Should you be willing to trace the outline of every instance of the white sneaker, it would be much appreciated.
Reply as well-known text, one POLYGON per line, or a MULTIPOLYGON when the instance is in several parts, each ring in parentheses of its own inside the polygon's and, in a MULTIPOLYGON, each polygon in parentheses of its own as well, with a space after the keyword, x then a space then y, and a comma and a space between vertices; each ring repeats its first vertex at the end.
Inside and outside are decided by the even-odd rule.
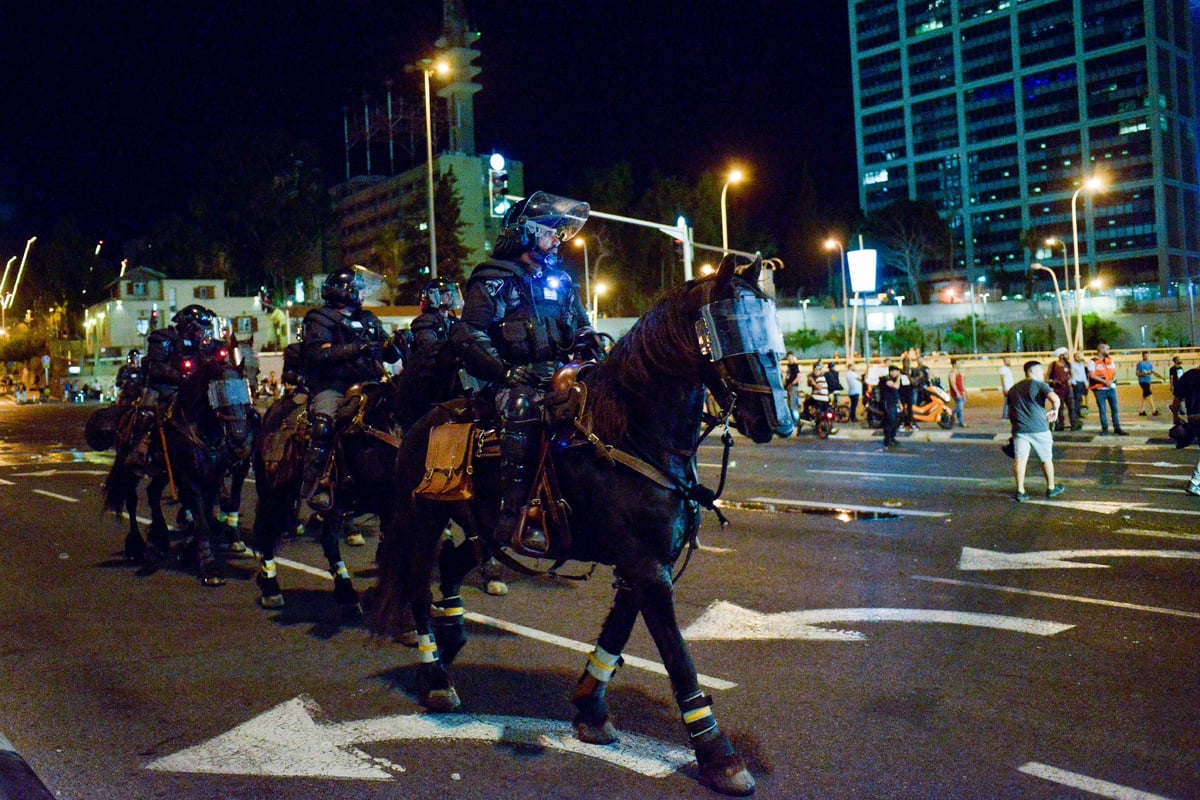
POLYGON ((1190 494, 1200 496, 1200 483, 1193 481, 1189 481, 1186 491, 1190 494))

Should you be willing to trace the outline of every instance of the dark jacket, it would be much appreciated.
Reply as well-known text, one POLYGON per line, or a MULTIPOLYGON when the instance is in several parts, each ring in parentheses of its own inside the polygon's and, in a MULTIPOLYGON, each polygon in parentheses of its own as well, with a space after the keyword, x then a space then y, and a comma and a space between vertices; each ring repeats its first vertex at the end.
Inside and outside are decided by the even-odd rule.
POLYGON ((576 332, 589 324, 585 310, 568 274, 558 269, 546 269, 534 276, 520 261, 491 260, 476 267, 467 283, 461 323, 452 333, 468 372, 475 377, 488 382, 500 380, 510 367, 525 365, 558 365, 564 362, 574 341, 576 332))
POLYGON ((304 378, 309 390, 315 393, 329 389, 344 392, 355 383, 380 379, 384 374, 382 362, 394 363, 400 356, 398 348, 390 342, 381 322, 371 312, 360 308, 348 316, 333 308, 325 307, 309 311, 304 318, 302 357, 304 378))

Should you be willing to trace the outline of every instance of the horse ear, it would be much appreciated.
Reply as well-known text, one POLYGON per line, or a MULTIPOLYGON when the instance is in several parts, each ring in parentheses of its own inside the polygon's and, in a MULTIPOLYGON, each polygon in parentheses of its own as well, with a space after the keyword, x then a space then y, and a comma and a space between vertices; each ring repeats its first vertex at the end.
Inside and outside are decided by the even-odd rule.
POLYGON ((744 280, 753 285, 758 285, 759 280, 763 264, 761 253, 756 253, 755 257, 752 263, 745 267, 741 274, 744 280))
POLYGON ((718 287, 722 287, 728 283, 735 273, 736 269, 736 256, 731 253, 727 253, 723 258, 719 265, 715 279, 718 287))

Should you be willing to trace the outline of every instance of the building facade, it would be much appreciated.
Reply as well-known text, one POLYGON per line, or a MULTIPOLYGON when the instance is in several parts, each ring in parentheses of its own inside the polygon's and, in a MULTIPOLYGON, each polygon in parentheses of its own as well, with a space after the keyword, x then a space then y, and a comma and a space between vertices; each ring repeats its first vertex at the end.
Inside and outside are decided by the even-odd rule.
MULTIPOLYGON (((955 233, 950 253, 925 276, 928 280, 987 281, 1001 285, 1023 282, 1032 254, 1021 240, 1051 236, 1072 243, 1072 197, 1093 174, 1106 182, 1102 192, 1080 191, 1076 203, 1081 271, 1110 285, 1148 284, 1169 295, 1200 277, 1200 193, 1197 183, 1197 121, 1192 19, 1188 4, 1177 0, 849 0, 860 205, 868 214, 901 197, 932 202, 955 233)), ((1040 254, 1047 264, 1062 265, 1062 247, 1040 254)))

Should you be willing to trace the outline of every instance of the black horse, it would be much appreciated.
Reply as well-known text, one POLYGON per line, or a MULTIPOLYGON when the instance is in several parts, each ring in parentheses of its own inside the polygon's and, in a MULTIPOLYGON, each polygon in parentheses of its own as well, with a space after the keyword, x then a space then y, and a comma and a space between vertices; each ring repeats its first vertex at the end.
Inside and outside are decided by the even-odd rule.
MULTIPOLYGON (((320 542, 334 580, 334 597, 341 606, 356 610, 359 598, 339 551, 342 528, 347 515, 373 513, 384 516, 390 507, 391 480, 401 432, 395 382, 387 380, 356 385, 350 389, 339 424, 339 434, 332 461, 335 506, 322 520, 320 542)), ((265 608, 282 608, 285 602, 274 565, 276 549, 283 534, 295 529, 307 435, 306 394, 288 394, 274 402, 264 417, 262 434, 253 456, 257 498, 253 535, 254 548, 259 553, 260 569, 257 580, 260 590, 259 604, 265 608)))
POLYGON ((201 584, 220 587, 225 581, 213 550, 221 548, 243 549, 237 531, 242 488, 250 467, 250 456, 259 422, 242 369, 222 360, 198 363, 197 371, 181 382, 175 399, 166 409, 163 420, 151 431, 151 448, 144 468, 130 466, 119 451, 105 483, 105 510, 128 513, 129 527, 125 543, 126 558, 143 561, 149 553, 155 561, 171 553, 170 533, 160 507, 164 490, 171 485, 180 503, 180 519, 190 527, 192 552, 201 584), (148 477, 147 495, 152 517, 148 549, 136 522, 137 490, 141 477, 148 477))
MULTIPOLYGON (((706 786, 730 795, 752 794, 755 781, 715 720, 675 618, 672 567, 698 530, 701 504, 711 505, 712 495, 698 483, 696 464, 706 388, 733 419, 738 431, 760 444, 794 430, 778 368, 782 348, 773 305, 757 289, 761 260, 737 274, 734 258, 727 257, 715 275, 688 282, 662 299, 615 346, 607 359, 580 376, 586 388, 586 424, 602 446, 550 447, 553 470, 570 511, 571 544, 562 557, 614 565, 618 591, 596 646, 574 692, 576 735, 585 742, 607 744, 618 738, 609 717, 605 691, 640 612, 666 665, 706 786), (615 464, 607 447, 621 452, 615 464)), ((379 555, 378 605, 370 621, 377 634, 392 635, 403 628, 404 608, 411 605, 419 638, 418 694, 421 704, 432 710, 453 710, 460 704, 448 667, 465 641, 460 591, 463 575, 475 564, 469 554, 443 547, 439 563, 441 600, 431 606, 430 580, 441 532, 451 517, 466 530, 489 530, 497 515, 499 492, 495 459, 474 461, 474 497, 468 502, 435 502, 413 497, 425 469, 426 446, 432 426, 451 420, 452 410, 442 407, 428 415, 407 433, 400 450, 393 496, 399 508, 388 518, 379 555)))

